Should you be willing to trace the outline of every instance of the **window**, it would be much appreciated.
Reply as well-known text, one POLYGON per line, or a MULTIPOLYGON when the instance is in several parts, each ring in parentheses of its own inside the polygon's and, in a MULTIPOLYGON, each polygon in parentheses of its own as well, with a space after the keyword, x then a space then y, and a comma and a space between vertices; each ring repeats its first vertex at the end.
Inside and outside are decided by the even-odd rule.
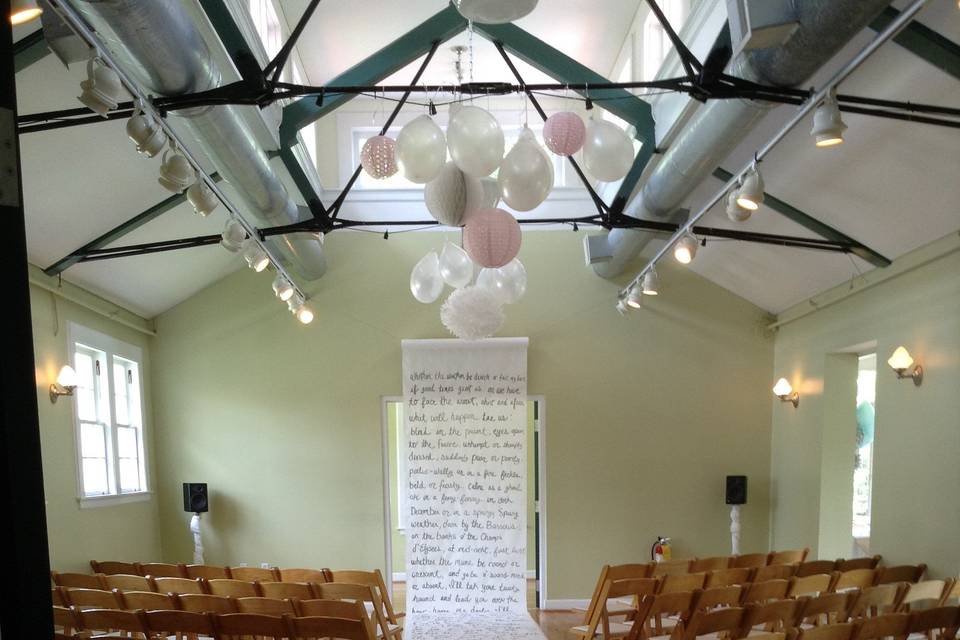
POLYGON ((148 493, 142 395, 141 351, 135 347, 77 325, 71 325, 71 345, 74 368, 79 376, 74 405, 76 419, 79 492, 81 501, 122 496, 144 496, 148 493))
POLYGON ((877 364, 876 353, 859 356, 858 367, 856 409, 856 445, 853 481, 854 488, 853 495, 852 523, 853 547, 855 557, 865 557, 870 555, 872 481, 873 473, 872 469, 875 427, 876 368, 877 364))
MULTIPOLYGON (((667 56, 673 47, 669 37, 655 14, 651 10, 645 19, 643 29, 642 64, 642 76, 641 81, 651 81, 655 78, 667 56)), ((668 0, 660 4, 664 14, 675 31, 679 33, 686 16, 686 0, 668 0)))
POLYGON ((283 36, 280 19, 272 0, 249 0, 249 8, 255 27, 266 52, 268 59, 272 60, 279 52, 283 44, 283 36))

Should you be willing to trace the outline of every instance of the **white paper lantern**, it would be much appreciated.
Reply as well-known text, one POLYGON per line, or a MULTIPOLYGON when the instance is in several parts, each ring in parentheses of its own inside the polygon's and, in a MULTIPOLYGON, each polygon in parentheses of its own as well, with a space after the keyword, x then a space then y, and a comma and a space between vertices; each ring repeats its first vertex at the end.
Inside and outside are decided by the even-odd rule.
POLYGON ((554 184, 554 169, 551 161, 537 142, 530 128, 524 127, 518 141, 503 160, 498 175, 498 181, 504 201, 516 211, 530 211, 543 203, 550 193, 554 184))
POLYGON ((441 307, 441 321, 448 330, 458 338, 473 340, 491 337, 502 327, 505 317, 500 300, 489 290, 474 286, 468 286, 454 291, 441 307))
POLYGON ((451 157, 458 167, 467 175, 480 178, 491 174, 499 167, 504 155, 504 134, 499 124, 491 114, 483 109, 473 106, 464 106, 453 115, 447 129, 447 142, 451 157))
POLYGON ((441 170, 438 176, 426 184, 424 191, 425 203, 430 214, 442 224, 449 226, 460 226, 463 222, 467 196, 465 176, 453 162, 447 162, 441 170))
POLYGON ((454 0, 455 6, 464 17, 474 22, 484 24, 502 24, 517 20, 531 13, 537 5, 537 0, 454 0))
POLYGON ((396 152, 397 163, 400 170, 407 179, 417 184, 426 184, 439 174, 446 160, 446 139, 443 132, 430 116, 421 115, 404 126, 397 137, 396 152))
POLYGON ((583 148, 583 158, 586 169, 593 177, 605 182, 613 182, 624 178, 630 170, 634 161, 634 153, 632 141, 620 127, 601 119, 591 119, 587 126, 586 139, 583 148))
POLYGON ((361 165, 368 175, 379 180, 386 179, 396 174, 398 170, 396 159, 396 144, 394 140, 386 136, 377 136, 367 139, 361 151, 361 165))

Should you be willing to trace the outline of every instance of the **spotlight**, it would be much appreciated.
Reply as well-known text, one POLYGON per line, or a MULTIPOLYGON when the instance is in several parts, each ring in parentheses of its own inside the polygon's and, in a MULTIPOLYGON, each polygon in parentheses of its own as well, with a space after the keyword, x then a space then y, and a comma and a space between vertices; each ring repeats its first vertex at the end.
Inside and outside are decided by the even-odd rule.
POLYGON ((630 289, 624 303, 631 308, 638 309, 642 307, 642 294, 638 286, 634 284, 630 289))
POLYGON ((270 264, 270 260, 263 248, 252 238, 248 238, 244 241, 243 256, 249 267, 258 273, 264 271, 270 264))
POLYGON ((210 215, 220 204, 219 198, 216 195, 207 185, 197 172, 195 182, 187 189, 186 196, 188 201, 193 205, 195 213, 203 217, 210 215))
POLYGON ((642 294, 644 295, 655 296, 659 294, 659 279, 657 273, 654 271, 648 271, 644 276, 642 282, 642 294))
POLYGON ((839 106, 835 96, 835 92, 831 91, 821 104, 817 108, 814 115, 813 127, 811 133, 815 138, 815 145, 821 148, 839 145, 844 142, 843 131, 847 129, 847 125, 843 122, 839 106))
POLYGON ((165 188, 173 193, 179 194, 188 188, 196 179, 196 172, 185 157, 176 150, 171 143, 171 147, 164 152, 158 178, 158 183, 165 188))
POLYGON ((750 211, 756 211, 764 199, 764 183, 761 175, 755 163, 753 168, 747 173, 738 192, 736 203, 741 207, 750 211))
POLYGON ((236 253, 243 248, 243 243, 246 238, 246 232, 243 226, 234 219, 230 219, 225 226, 222 236, 221 244, 224 248, 232 253, 236 253))
POLYGON ((308 324, 314 320, 314 313, 310 307, 306 305, 304 298, 300 294, 294 293, 287 302, 288 308, 297 318, 302 324, 308 324))
POLYGON ((272 287, 275 294, 281 301, 286 302, 294 295, 295 290, 291 283, 282 275, 277 275, 273 282, 272 287))
POLYGON ((118 74, 112 69, 108 67, 98 57, 91 57, 87 63, 87 78, 80 83, 82 92, 78 99, 86 106, 102 116, 106 116, 107 112, 116 109, 124 94, 124 89, 118 74))
POLYGON ((43 11, 37 4, 36 0, 13 0, 11 6, 9 18, 10 23, 15 26, 24 24, 39 17, 43 11))
POLYGON ((740 206, 737 201, 737 191, 735 190, 730 192, 727 199, 726 214, 731 221, 738 222, 743 222, 749 219, 753 212, 740 206))
POLYGON ((674 251, 674 256, 676 260, 682 264, 690 264, 695 257, 698 247, 698 241, 696 237, 691 234, 687 234, 677 242, 674 251))

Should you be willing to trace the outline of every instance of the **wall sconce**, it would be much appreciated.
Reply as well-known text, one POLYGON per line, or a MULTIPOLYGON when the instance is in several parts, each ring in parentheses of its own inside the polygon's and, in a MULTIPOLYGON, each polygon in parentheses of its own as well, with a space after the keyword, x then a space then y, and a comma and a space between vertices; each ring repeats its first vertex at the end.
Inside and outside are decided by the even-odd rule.
POLYGON ((773 388, 773 393, 783 402, 791 402, 796 409, 799 403, 799 393, 793 390, 789 382, 784 378, 780 378, 773 388))
POLYGON ((888 360, 888 365, 896 372, 898 379, 905 379, 912 378, 914 382, 915 386, 920 386, 923 378, 923 368, 918 364, 914 365, 914 360, 904 346, 899 346, 888 360))
POLYGON ((60 371, 56 381, 50 385, 49 390, 51 402, 55 404, 60 396, 73 396, 77 383, 77 375, 74 369, 70 365, 65 365, 60 371))

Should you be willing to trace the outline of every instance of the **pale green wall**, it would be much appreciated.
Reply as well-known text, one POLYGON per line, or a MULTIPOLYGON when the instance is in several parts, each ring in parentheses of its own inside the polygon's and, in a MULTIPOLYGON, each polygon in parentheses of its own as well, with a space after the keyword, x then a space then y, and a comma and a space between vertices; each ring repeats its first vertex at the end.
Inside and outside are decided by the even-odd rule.
MULTIPOLYGON (((437 305, 419 305, 408 292, 409 270, 428 248, 441 248, 442 233, 394 234, 387 242, 372 234, 343 232, 327 237, 330 271, 312 286, 318 319, 308 327, 299 326, 270 292, 270 276, 243 270, 158 317, 153 370, 164 555, 167 560, 189 560, 191 545, 179 499, 181 481, 207 481, 213 491, 205 541, 210 562, 348 567, 383 566, 383 532, 380 396, 401 394, 400 339, 445 337, 437 305)), ((613 308, 618 284, 597 278, 582 262, 582 233, 525 231, 521 256, 530 275, 527 298, 507 309, 508 322, 499 335, 529 335, 529 389, 545 395, 549 598, 588 598, 602 563, 645 560, 655 535, 673 535, 678 555, 729 552, 728 512, 723 499, 724 475, 743 472, 751 478, 750 504, 744 509, 743 549, 767 549, 772 339, 761 329, 768 319, 758 308, 680 268, 662 267, 663 295, 642 312, 621 318, 613 308)))
POLYGON ((825 362, 824 387, 824 417, 821 427, 820 493, 818 551, 825 558, 851 557, 853 545, 852 530, 853 480, 856 445, 856 406, 858 359, 856 354, 843 353, 827 355, 825 362))
POLYGON ((824 366, 829 355, 875 341, 878 360, 871 552, 882 554, 887 564, 927 562, 933 575, 955 577, 960 569, 960 501, 957 490, 960 485, 960 276, 960 252, 955 252, 782 327, 776 339, 774 376, 786 376, 801 394, 799 410, 785 405, 774 407, 772 458, 772 539, 775 547, 803 546, 818 539, 818 497, 820 485, 821 433, 824 420, 824 366), (919 389, 909 381, 898 381, 885 361, 901 343, 925 368, 925 380, 919 389))
POLYGON ((146 561, 160 559, 160 529, 158 519, 158 502, 155 496, 148 501, 115 506, 80 509, 77 499, 78 494, 72 401, 62 397, 55 405, 49 401, 48 386, 55 380, 60 368, 68 362, 67 327, 71 321, 141 348, 145 358, 144 379, 148 454, 152 449, 153 424, 150 418, 151 397, 150 388, 151 367, 149 337, 60 298, 55 299, 51 293, 33 286, 30 290, 43 468, 51 569, 62 571, 89 571, 90 559, 105 560, 146 561))

